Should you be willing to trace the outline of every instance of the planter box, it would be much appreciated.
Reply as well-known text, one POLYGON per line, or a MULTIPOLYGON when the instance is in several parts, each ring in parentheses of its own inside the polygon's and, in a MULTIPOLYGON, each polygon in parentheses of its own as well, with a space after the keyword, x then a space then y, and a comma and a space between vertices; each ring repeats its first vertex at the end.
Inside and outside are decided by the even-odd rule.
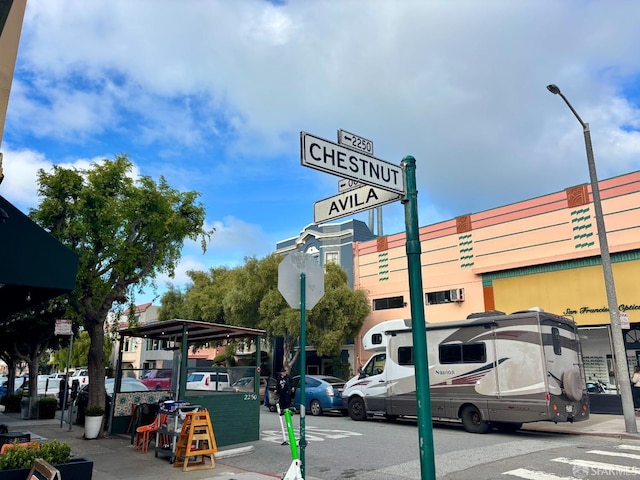
MULTIPOLYGON (((74 458, 68 463, 53 465, 60 471, 62 479, 85 480, 92 480, 93 465, 93 461, 86 458, 74 458)), ((23 480, 27 479, 30 469, 19 469, 15 470, 0 470, 0 480, 23 480)))
POLYGON ((18 443, 25 443, 31 441, 31 434, 27 432, 10 432, 8 433, 4 433, 0 434, 0 446, 5 444, 17 442, 18 443))
POLYGON ((56 414, 57 406, 57 401, 45 401, 41 400, 39 404, 39 408, 38 417, 40 419, 54 419, 56 414))

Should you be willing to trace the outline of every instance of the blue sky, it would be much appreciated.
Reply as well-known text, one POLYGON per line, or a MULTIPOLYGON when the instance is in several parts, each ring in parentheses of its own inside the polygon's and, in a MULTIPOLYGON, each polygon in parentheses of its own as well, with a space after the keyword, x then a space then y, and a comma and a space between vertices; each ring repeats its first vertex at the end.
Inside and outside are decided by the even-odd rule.
MULTIPOLYGON (((262 0, 28 0, 2 146, 6 177, 0 193, 25 212, 38 205, 36 171, 56 164, 84 166, 93 161, 127 152, 140 173, 157 178, 163 174, 173 188, 201 191, 209 227, 217 228, 205 256, 194 243, 186 245, 175 280, 159 279, 184 286, 186 270, 241 265, 245 256, 263 257, 274 250, 277 241, 295 236, 313 221, 313 203, 336 194, 338 177, 300 166, 300 130, 334 141, 338 127, 373 140, 376 157, 397 164, 409 153, 417 158, 420 226, 557 191, 589 181, 581 127, 559 97, 551 95, 544 86, 556 82, 591 129, 598 172, 601 180, 640 169, 640 28, 640 1, 492 1, 302 0, 270 2, 262 0)), ((404 231, 404 211, 398 202, 384 207, 384 234, 404 231)))

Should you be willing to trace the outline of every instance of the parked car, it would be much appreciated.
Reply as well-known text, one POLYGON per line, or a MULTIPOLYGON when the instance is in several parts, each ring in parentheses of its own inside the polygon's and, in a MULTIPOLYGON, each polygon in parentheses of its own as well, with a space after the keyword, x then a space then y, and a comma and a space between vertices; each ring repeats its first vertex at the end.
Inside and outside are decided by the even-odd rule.
POLYGON ((225 388, 230 387, 229 376, 227 372, 206 372, 203 371, 199 372, 193 372, 187 377, 186 384, 186 390, 222 391, 225 388))
MULTIPOLYGON (((342 392, 347 381, 336 377, 321 375, 305 375, 305 404, 306 408, 313 416, 322 415, 323 411, 330 410, 337 410, 346 415, 347 413, 342 404, 342 392)), ((295 395, 293 401, 294 408, 300 410, 300 376, 293 377, 293 383, 295 390, 295 395)))
MULTIPOLYGON (((88 404, 88 399, 89 395, 88 388, 88 384, 87 384, 79 390, 77 397, 73 403, 76 410, 75 419, 75 423, 80 424, 84 424, 85 410, 88 404)), ((137 379, 126 377, 122 377, 121 392, 128 392, 149 391, 149 388, 137 379)), ((105 381, 105 412, 110 412, 111 404, 115 383, 115 378, 107 378, 105 381)))
POLYGON ((170 390, 172 381, 172 373, 173 373, 171 369, 154 369, 148 371, 144 373, 140 380, 143 383, 151 390, 170 390))
MULTIPOLYGON (((224 391, 243 392, 254 392, 254 385, 255 381, 254 377, 248 376, 247 377, 243 377, 230 385, 232 386, 223 388, 224 391)), ((262 402, 264 396, 267 383, 267 377, 260 377, 259 392, 258 394, 262 402)))
MULTIPOLYGON (((49 375, 37 375, 37 395, 40 397, 45 397, 57 398, 59 393, 60 385, 59 380, 52 380, 49 375)), ((27 376, 19 387, 15 391, 27 396, 29 390, 29 380, 27 376)))
MULTIPOLYGON (((15 393, 17 393, 21 388, 27 377, 23 376, 18 376, 20 377, 15 377, 14 392, 15 393)), ((0 387, 0 397, 6 395, 8 392, 8 380, 5 380, 0 387)))

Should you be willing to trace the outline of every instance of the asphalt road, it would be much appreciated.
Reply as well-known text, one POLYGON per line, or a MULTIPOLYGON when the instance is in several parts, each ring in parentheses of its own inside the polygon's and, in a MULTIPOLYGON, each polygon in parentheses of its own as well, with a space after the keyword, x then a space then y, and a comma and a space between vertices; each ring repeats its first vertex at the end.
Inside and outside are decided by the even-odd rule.
MULTIPOLYGON (((558 474, 567 479, 589 477, 572 475, 573 469, 589 468, 590 464, 568 463, 572 461, 588 461, 592 457, 605 455, 586 452, 605 448, 632 456, 608 456, 616 461, 615 465, 632 466, 640 457, 640 441, 607 439, 599 437, 578 436, 528 431, 521 431, 509 434, 494 432, 484 435, 471 434, 464 431, 460 425, 441 424, 433 428, 434 455, 426 454, 422 461, 429 465, 434 462, 438 479, 457 480, 476 480, 500 478, 527 478, 545 480, 545 472, 558 474), (553 460, 566 457, 567 461, 553 460)), ((336 413, 319 417, 306 416, 306 433, 305 466, 307 475, 325 480, 349 479, 394 480, 421 479, 417 424, 415 420, 386 421, 381 418, 357 423, 336 413)), ((265 410, 261 414, 261 440, 253 443, 255 450, 251 455, 223 459, 222 463, 237 467, 277 475, 282 474, 291 461, 290 447, 282 444, 283 438, 278 415, 265 410)), ((298 436, 299 416, 294 415, 294 425, 298 436)), ((600 472, 605 470, 600 459, 600 472)))

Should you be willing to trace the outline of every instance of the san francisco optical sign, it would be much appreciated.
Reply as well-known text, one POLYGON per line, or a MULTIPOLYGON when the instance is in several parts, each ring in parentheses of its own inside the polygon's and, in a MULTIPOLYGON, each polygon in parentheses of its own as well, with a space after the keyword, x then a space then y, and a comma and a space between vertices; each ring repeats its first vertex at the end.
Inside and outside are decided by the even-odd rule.
MULTIPOLYGON (((566 308, 562 315, 588 314, 603 313, 608 313, 609 309, 606 307, 595 307, 583 306, 578 309, 566 308)), ((640 305, 632 304, 630 305, 623 304, 619 305, 619 312, 624 312, 636 310, 640 310, 640 305)))

